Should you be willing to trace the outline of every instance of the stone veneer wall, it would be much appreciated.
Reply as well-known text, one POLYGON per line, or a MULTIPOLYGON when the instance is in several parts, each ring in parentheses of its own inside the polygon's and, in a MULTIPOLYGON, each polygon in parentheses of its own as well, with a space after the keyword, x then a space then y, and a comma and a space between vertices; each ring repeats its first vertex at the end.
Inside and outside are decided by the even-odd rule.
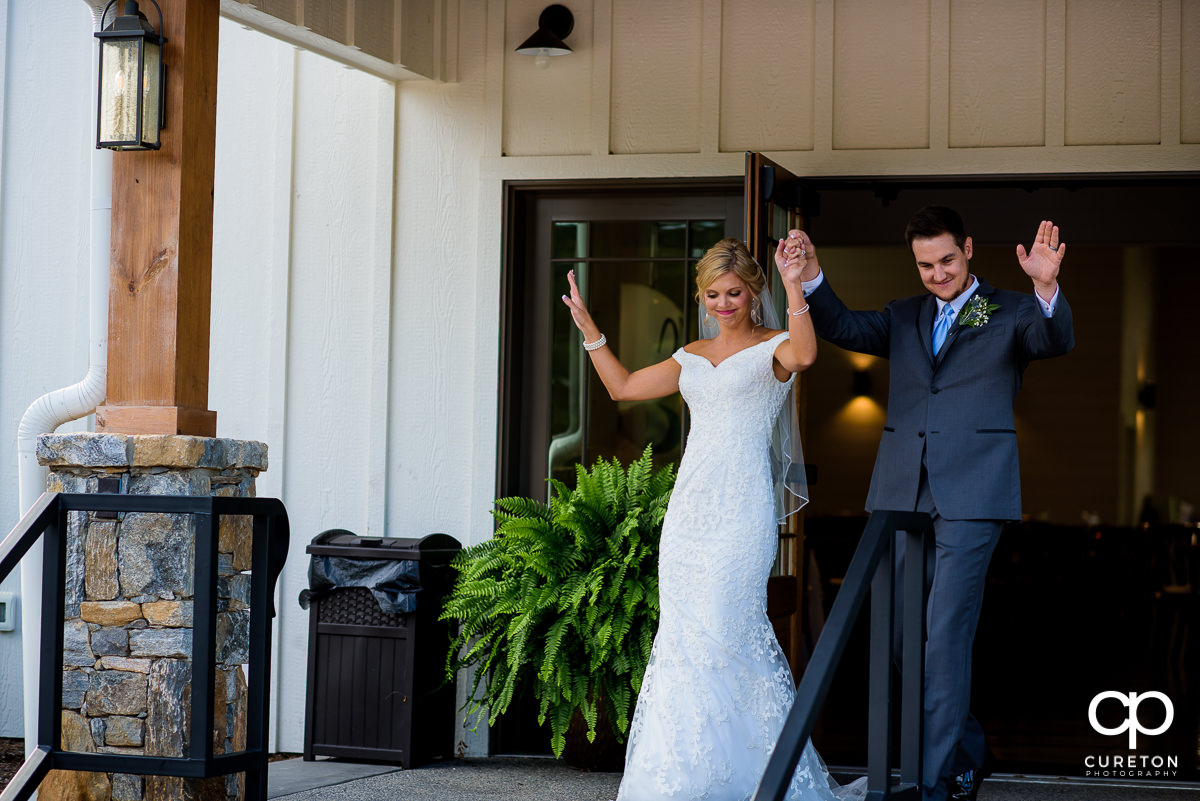
MULTIPOLYGON (((68 526, 68 553, 64 630, 62 745, 64 750, 183 757, 188 749, 193 603, 194 528, 192 515, 122 513, 119 519, 104 519, 95 513, 71 513, 68 526)), ((48 491, 96 493, 102 476, 118 477, 121 493, 136 495, 254 496, 256 475, 267 467, 267 448, 263 443, 214 438, 81 433, 38 437, 37 456, 49 468, 48 491)), ((248 663, 251 517, 222 517, 219 531, 216 699, 214 753, 243 750, 245 746, 247 689, 241 665, 248 663)), ((168 799, 243 799, 243 774, 202 780, 132 775, 54 771, 43 783, 38 796, 45 801, 164 801, 168 799)))

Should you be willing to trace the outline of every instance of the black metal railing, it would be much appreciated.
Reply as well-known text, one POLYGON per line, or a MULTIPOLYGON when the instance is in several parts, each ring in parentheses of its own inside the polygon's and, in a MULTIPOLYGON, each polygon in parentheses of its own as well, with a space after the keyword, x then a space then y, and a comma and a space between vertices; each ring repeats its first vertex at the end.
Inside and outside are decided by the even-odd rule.
POLYGON ((924 613, 925 553, 932 540, 932 521, 927 513, 876 511, 869 519, 802 680, 792 707, 753 801, 783 801, 805 744, 808 740, 867 593, 871 590, 868 737, 868 801, 919 799, 920 791, 924 658, 924 613), (900 531, 906 536, 903 611, 903 650, 900 661, 902 678, 899 782, 891 781, 894 764, 891 735, 895 715, 892 648, 894 614, 893 569, 896 538, 900 531))
POLYGON ((40 537, 43 543, 41 650, 36 747, 0 796, 0 801, 26 801, 51 769, 197 778, 207 778, 245 771, 247 800, 267 801, 267 785, 270 642, 274 587, 287 555, 289 532, 287 513, 280 500, 259 498, 44 493, 0 545, 0 582, 5 579, 40 537), (169 757, 63 751, 61 745, 62 674, 68 513, 91 512, 190 514, 195 517, 194 605, 190 715, 192 732, 185 757, 169 757), (248 681, 247 734, 246 750, 225 754, 213 754, 219 521, 222 516, 253 516, 248 681))

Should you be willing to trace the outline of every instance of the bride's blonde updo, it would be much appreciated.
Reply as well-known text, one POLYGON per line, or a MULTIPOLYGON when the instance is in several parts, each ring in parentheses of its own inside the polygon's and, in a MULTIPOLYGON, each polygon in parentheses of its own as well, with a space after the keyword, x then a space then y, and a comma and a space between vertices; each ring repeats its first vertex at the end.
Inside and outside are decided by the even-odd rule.
POLYGON ((710 285, 724 274, 732 272, 745 283, 756 298, 762 291, 765 283, 765 277, 741 240, 734 238, 724 238, 709 249, 696 265, 696 300, 701 302, 701 296, 710 285))

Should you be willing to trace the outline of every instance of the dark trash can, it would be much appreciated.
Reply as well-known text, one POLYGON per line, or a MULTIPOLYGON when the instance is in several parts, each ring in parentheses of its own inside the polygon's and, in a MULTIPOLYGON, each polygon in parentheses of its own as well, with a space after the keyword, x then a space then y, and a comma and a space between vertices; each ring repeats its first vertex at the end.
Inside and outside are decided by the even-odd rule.
POLYGON ((452 683, 442 686, 445 658, 451 640, 447 623, 438 621, 443 598, 453 586, 454 571, 449 564, 462 545, 448 534, 432 534, 421 539, 365 538, 339 528, 318 534, 310 545, 310 589, 301 593, 300 604, 310 609, 304 760, 320 755, 395 763, 407 768, 454 755, 455 689, 452 683))

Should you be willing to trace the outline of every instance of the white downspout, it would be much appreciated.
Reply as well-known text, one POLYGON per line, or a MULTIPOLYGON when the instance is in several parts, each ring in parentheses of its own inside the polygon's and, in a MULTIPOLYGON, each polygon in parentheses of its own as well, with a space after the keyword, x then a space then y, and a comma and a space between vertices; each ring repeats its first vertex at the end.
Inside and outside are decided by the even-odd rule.
MULTIPOLYGON (((60 425, 92 413, 106 396, 106 386, 112 185, 112 151, 96 149, 91 158, 89 321, 89 369, 84 378, 76 384, 45 394, 31 404, 20 421, 18 432, 18 459, 19 501, 22 516, 45 489, 48 471, 37 463, 36 440, 39 434, 51 433, 60 425)), ((21 640, 24 698, 23 712, 26 755, 30 754, 37 742, 37 717, 40 651, 42 549, 39 542, 21 561, 21 640)), ((99 31, 104 2, 97 4, 84 0, 92 11, 94 30, 99 31)), ((98 85, 98 52, 92 59, 92 88, 98 85)), ((94 104, 91 120, 97 119, 94 104)), ((93 105, 97 97, 92 89, 93 105)))

